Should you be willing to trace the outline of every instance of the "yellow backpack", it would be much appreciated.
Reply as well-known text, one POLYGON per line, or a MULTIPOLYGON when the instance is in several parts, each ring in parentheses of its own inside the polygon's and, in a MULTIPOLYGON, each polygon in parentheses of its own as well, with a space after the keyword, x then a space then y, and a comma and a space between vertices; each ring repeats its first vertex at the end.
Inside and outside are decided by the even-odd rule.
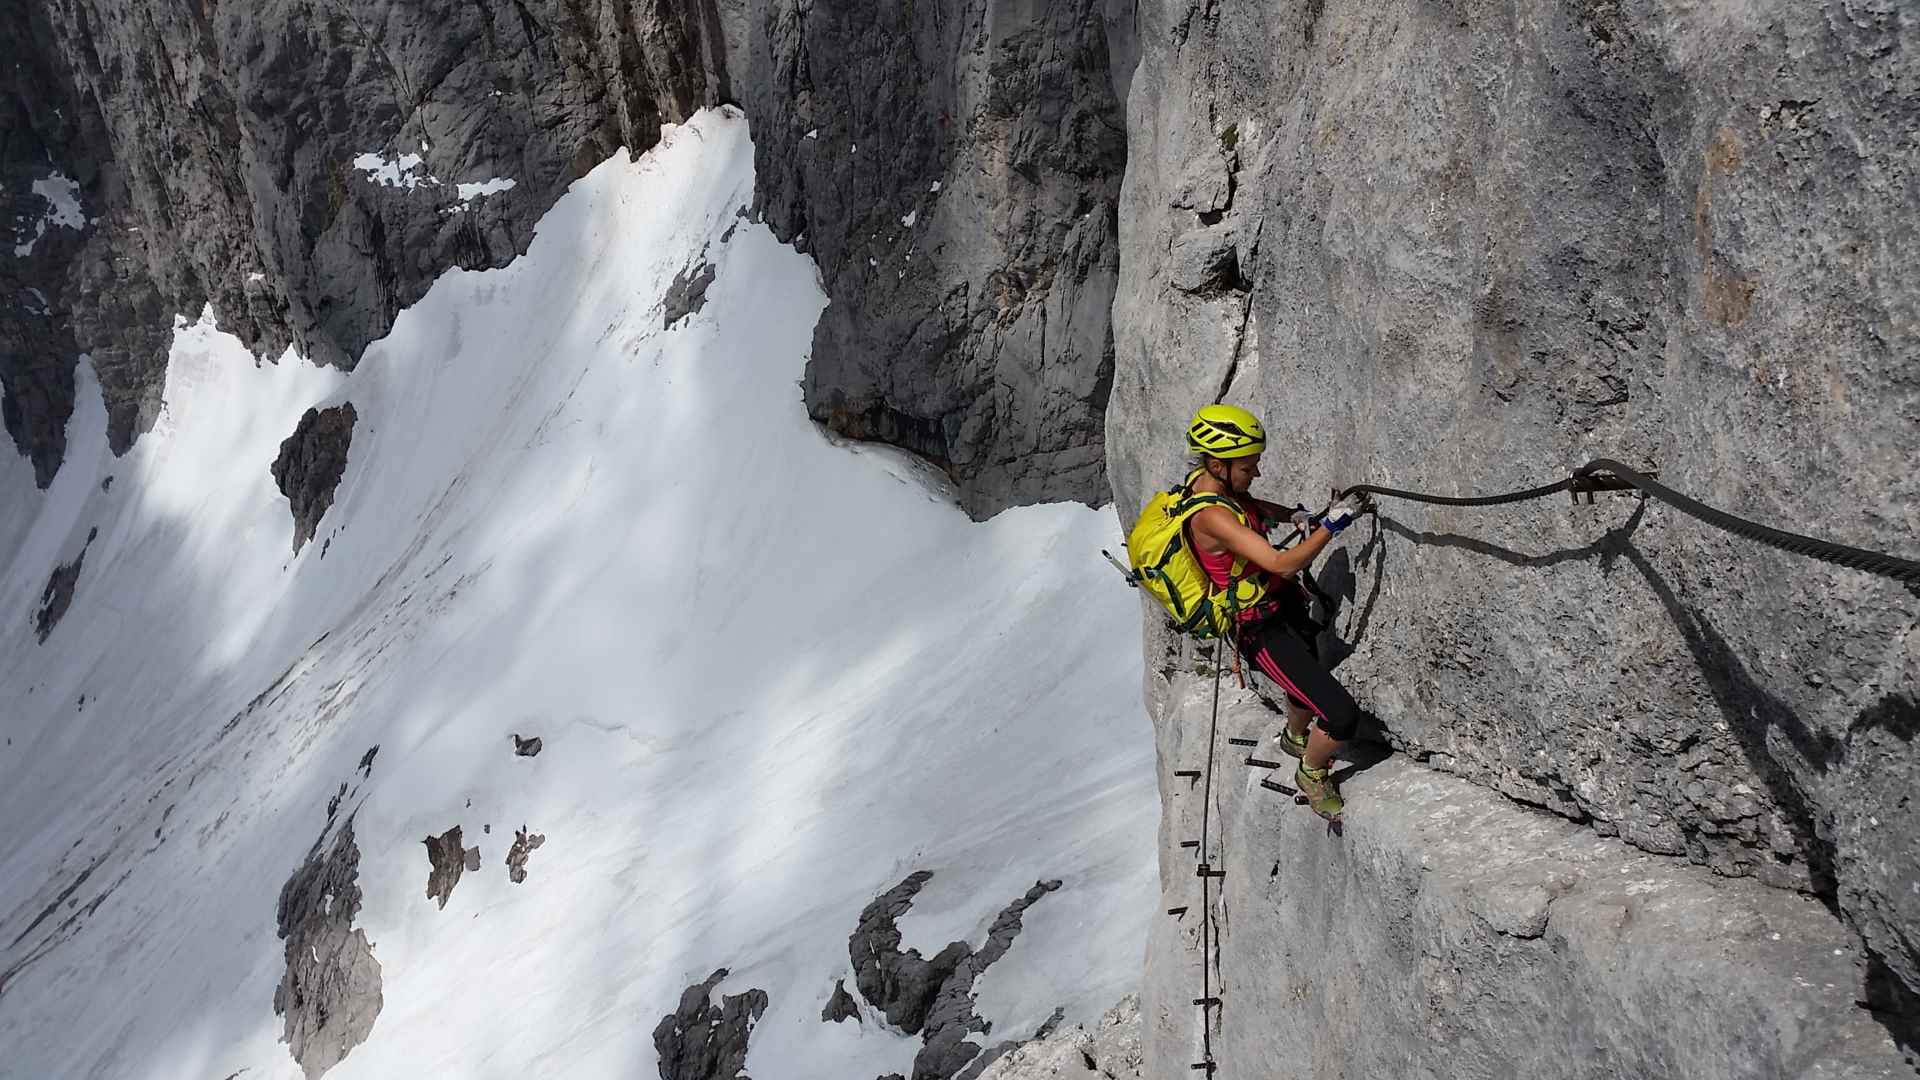
POLYGON ((1145 506, 1126 540, 1131 570, 1125 571, 1129 582, 1149 592, 1169 613, 1174 629, 1203 639, 1224 635, 1237 612, 1255 606, 1266 594, 1264 574, 1248 574, 1248 564, 1235 557, 1229 570, 1232 594, 1216 589, 1197 560, 1186 537, 1186 523, 1196 513, 1211 506, 1226 506, 1244 526, 1248 517, 1234 500, 1220 495, 1193 492, 1191 485, 1200 472, 1196 470, 1177 486, 1155 494, 1145 506))

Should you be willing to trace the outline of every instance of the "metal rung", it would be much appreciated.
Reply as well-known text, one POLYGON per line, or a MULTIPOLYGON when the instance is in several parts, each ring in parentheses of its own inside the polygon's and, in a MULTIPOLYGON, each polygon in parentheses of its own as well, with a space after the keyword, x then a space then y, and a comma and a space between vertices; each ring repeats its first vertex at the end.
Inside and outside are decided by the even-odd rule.
POLYGON ((1176 907, 1168 908, 1166 912, 1168 915, 1177 917, 1182 916, 1187 912, 1188 906, 1178 906, 1176 907))
POLYGON ((1260 783, 1262 787, 1289 795, 1297 795, 1296 789, 1277 782, 1270 779, 1262 779, 1260 783))
POLYGON ((1226 872, 1222 869, 1214 869, 1208 864, 1202 863, 1197 866, 1197 876, 1206 877, 1225 878, 1226 872))
POLYGON ((1181 841, 1179 846, 1184 849, 1189 849, 1196 848, 1200 845, 1198 840, 1189 840, 1185 841, 1181 841))
POLYGON ((1191 1064, 1190 1070, 1204 1070, 1210 1077, 1217 1067, 1214 1062, 1209 1061, 1191 1064))
POLYGON ((1217 997, 1205 997, 1193 999, 1194 1006, 1211 1007, 1216 1007, 1222 1004, 1221 998, 1217 997))
POLYGON ((1250 739, 1234 737, 1228 739, 1229 745, 1244 747, 1258 747, 1259 741, 1255 739, 1250 739))
POLYGON ((1173 775, 1176 777, 1181 777, 1198 780, 1202 775, 1199 770, 1176 770, 1173 775))
POLYGON ((1249 767, 1260 768, 1273 769, 1282 767, 1282 763, 1253 757, 1249 756, 1244 763, 1249 767))

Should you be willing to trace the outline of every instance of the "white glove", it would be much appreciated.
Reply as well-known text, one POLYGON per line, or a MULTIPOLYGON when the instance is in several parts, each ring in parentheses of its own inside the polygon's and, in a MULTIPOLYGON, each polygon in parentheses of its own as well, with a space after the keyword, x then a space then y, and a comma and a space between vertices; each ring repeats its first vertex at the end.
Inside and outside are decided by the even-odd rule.
POLYGON ((1372 502, 1365 493, 1355 493, 1335 502, 1322 520, 1323 526, 1336 535, 1353 522, 1355 518, 1374 509, 1372 502))

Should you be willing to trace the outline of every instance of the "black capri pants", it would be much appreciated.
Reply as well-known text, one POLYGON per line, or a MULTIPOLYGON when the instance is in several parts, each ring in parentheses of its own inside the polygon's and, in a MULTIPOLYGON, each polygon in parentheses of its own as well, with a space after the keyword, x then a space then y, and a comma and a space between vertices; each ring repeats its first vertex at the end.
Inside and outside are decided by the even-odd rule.
POLYGON ((1313 712, 1325 734, 1340 742, 1350 740, 1357 732, 1359 708, 1347 689, 1319 662, 1317 648, 1306 628, 1295 624, 1299 621, 1284 610, 1240 626, 1236 641, 1243 656, 1285 691, 1290 701, 1313 712))

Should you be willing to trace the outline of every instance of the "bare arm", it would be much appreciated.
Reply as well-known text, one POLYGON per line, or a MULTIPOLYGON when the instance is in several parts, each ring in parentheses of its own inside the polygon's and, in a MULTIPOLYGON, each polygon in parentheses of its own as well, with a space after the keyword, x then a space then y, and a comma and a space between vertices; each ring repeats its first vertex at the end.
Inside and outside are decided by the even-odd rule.
POLYGON ((1331 539, 1333 534, 1324 528, 1316 528, 1299 545, 1284 551, 1276 549, 1255 531, 1240 522, 1230 510, 1222 506, 1213 506, 1196 513, 1190 521, 1196 542, 1210 542, 1210 549, 1224 549, 1242 561, 1276 575, 1290 578, 1309 565, 1331 539))

